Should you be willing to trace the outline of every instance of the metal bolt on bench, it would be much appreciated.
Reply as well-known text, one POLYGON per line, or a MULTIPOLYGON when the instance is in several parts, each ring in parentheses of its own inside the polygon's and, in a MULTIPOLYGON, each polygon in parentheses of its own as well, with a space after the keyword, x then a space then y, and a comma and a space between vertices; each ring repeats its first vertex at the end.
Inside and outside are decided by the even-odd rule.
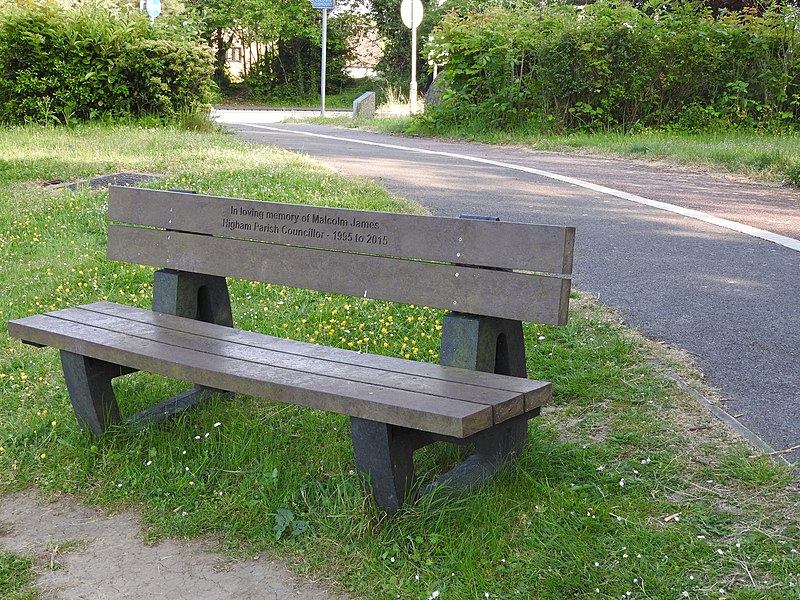
POLYGON ((111 187, 109 201, 108 259, 155 267, 153 311, 103 301, 9 321, 9 333, 29 344, 59 348, 69 394, 79 422, 97 436, 122 419, 110 380, 138 369, 195 383, 193 388, 126 420, 143 424, 162 420, 219 392, 240 393, 349 415, 356 467, 379 507, 394 512, 415 493, 413 455, 417 449, 440 440, 472 447, 474 454, 430 486, 466 490, 490 476, 525 447, 528 421, 551 396, 551 383, 527 379, 522 320, 559 325, 567 321, 574 228, 465 218, 461 219, 348 210, 207 196, 185 192, 111 187), (446 309, 439 365, 356 352, 279 338, 234 328, 226 277, 446 309))

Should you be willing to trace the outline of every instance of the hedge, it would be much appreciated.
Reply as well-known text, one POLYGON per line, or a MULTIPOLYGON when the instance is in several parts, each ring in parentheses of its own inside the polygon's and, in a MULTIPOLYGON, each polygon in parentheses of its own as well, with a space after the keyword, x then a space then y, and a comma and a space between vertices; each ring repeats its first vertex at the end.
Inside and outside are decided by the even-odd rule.
POLYGON ((114 117, 147 116, 169 117, 207 102, 211 96, 212 54, 194 38, 168 26, 153 26, 143 13, 114 14, 104 9, 87 7, 68 10, 52 6, 39 6, 26 9, 12 8, 0 13, 0 123, 47 122, 92 119, 104 114, 114 117))
POLYGON ((754 12, 713 16, 702 4, 676 2, 668 5, 651 3, 640 9, 626 3, 603 0, 581 7, 560 4, 522 9, 493 8, 478 12, 452 11, 434 33, 428 50, 443 68, 443 102, 426 112, 433 126, 469 122, 487 127, 506 129, 524 128, 561 131, 663 127, 702 129, 724 126, 786 130, 797 128, 800 117, 800 8, 779 4, 760 15, 754 12))

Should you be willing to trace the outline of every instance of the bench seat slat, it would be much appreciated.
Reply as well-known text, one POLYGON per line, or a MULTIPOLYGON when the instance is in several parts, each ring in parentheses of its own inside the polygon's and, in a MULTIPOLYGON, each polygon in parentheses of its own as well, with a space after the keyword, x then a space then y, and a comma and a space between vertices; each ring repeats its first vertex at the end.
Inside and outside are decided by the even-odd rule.
POLYGON ((26 318, 14 323, 12 335, 85 356, 219 389, 281 401, 456 437, 465 437, 492 425, 492 407, 388 389, 377 385, 362 384, 326 377, 198 352, 68 321, 45 314, 26 318))
POLYGON ((244 330, 234 329, 140 309, 114 303, 102 301, 81 306, 81 309, 133 320, 137 322, 209 336, 213 338, 286 353, 317 358, 329 361, 343 361, 348 364, 368 367, 401 374, 435 379, 521 393, 525 399, 525 411, 530 411, 547 403, 551 395, 551 383, 484 372, 450 367, 424 362, 407 360, 394 357, 355 352, 321 345, 310 345, 306 343, 244 330))
POLYGON ((193 350, 61 319, 57 312, 29 317, 9 322, 10 333, 15 337, 114 363, 222 389, 294 403, 455 437, 465 437, 493 425, 492 407, 450 398, 436 397, 377 385, 344 380, 305 372, 301 363, 297 369, 285 369, 193 350))
POLYGON ((564 278, 396 259, 377 256, 353 254, 151 229, 111 225, 108 232, 108 259, 198 273, 280 284, 288 286, 434 307, 461 312, 555 325, 565 324, 567 320, 570 280, 564 278))
MULTIPOLYGON (((218 356, 248 361, 270 366, 369 384, 377 384, 382 387, 465 401, 493 407, 493 422, 498 423, 524 413, 524 394, 483 386, 449 381, 444 378, 429 378, 372 367, 351 364, 347 359, 359 354, 351 351, 335 349, 339 351, 335 360, 316 358, 298 352, 304 348, 313 348, 311 344, 296 341, 296 351, 292 354, 269 348, 271 336, 263 336, 259 346, 231 340, 229 336, 215 336, 220 327, 207 327, 199 333, 188 332, 183 329, 166 328, 136 320, 137 313, 144 312, 139 309, 125 310, 133 319, 84 310, 82 306, 57 312, 59 318, 129 335, 146 340, 167 343, 174 346, 218 356)), ((188 320, 173 317, 176 327, 188 320)))

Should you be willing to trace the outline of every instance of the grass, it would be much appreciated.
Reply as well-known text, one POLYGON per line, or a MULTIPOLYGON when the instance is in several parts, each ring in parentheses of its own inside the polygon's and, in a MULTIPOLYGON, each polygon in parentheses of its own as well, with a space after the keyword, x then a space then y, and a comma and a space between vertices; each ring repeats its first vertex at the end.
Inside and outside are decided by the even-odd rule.
MULTIPOLYGON (((330 579, 359 598, 389 598, 800 598, 800 488, 788 469, 759 455, 729 434, 665 374, 677 370, 700 386, 691 365, 624 328, 616 317, 584 296, 574 295, 570 325, 559 328, 525 324, 530 376, 554 381, 554 405, 531 423, 528 447, 520 459, 486 485, 459 501, 428 496, 390 517, 378 512, 358 486, 345 417, 245 397, 214 401, 165 424, 137 430, 122 426, 95 440, 76 427, 54 350, 28 348, 0 331, 0 494, 35 485, 46 492, 74 494, 89 503, 140 508, 151 539, 216 533, 225 552, 245 556, 264 551, 288 561, 296 571, 330 579)), ((153 185, 250 198, 398 211, 420 210, 367 182, 346 180, 313 161, 278 150, 241 144, 225 134, 164 129, 86 126, 72 129, 30 128, 0 129, 0 321, 102 298, 146 307, 151 299, 151 269, 105 261, 105 192, 47 193, 42 182, 55 179, 71 181, 125 169, 166 175, 153 185)), ((293 338, 424 360, 437 360, 442 312, 233 280, 231 290, 237 325, 293 338)), ((123 412, 130 414, 184 388, 184 384, 139 373, 115 381, 123 412)), ((435 446, 420 453, 417 464, 422 486, 459 457, 451 448, 435 446)), ((0 596, 16 593, 3 579, 0 596)))
POLYGON ((643 158, 649 160, 665 160, 692 167, 743 175, 751 178, 796 185, 800 185, 800 134, 774 135, 732 131, 700 134, 685 134, 665 132, 656 132, 633 134, 584 134, 561 137, 544 137, 523 142, 530 147, 543 150, 568 151, 608 154, 630 158, 643 158))
POLYGON ((27 557, 17 555, 0 549, 0 597, 6 600, 34 600, 39 596, 32 585, 34 579, 33 560, 27 557))
MULTIPOLYGON (((546 135, 521 132, 477 131, 465 127, 451 129, 443 134, 447 137, 494 144, 520 145, 534 150, 578 153, 647 161, 664 161, 696 169, 746 177, 756 180, 800 186, 800 133, 780 135, 740 131, 726 131, 703 133, 685 133, 658 131, 625 134, 609 132, 562 135, 546 135)), ((367 121, 338 117, 312 120, 316 122, 351 128, 362 128, 387 133, 405 133, 424 136, 429 133, 421 121, 406 117, 395 116, 367 121)))

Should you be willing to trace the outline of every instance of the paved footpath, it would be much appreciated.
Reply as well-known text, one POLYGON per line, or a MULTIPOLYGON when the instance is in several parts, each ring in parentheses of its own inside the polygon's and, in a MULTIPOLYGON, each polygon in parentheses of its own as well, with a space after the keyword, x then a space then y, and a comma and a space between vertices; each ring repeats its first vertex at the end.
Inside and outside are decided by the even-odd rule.
MULTIPOLYGON (((239 137, 258 143, 272 144, 318 158, 346 174, 376 179, 391 191, 416 200, 438 215, 493 214, 507 220, 577 226, 575 280, 578 289, 597 295, 602 303, 619 309, 627 322, 650 337, 691 352, 710 384, 719 389, 726 412, 776 450, 785 450, 800 444, 800 190, 735 180, 659 164, 530 151, 523 149, 405 137, 305 124, 266 124, 256 111, 222 111, 220 121, 239 131, 239 137)), ((800 460, 800 450, 784 454, 788 460, 800 460)))

